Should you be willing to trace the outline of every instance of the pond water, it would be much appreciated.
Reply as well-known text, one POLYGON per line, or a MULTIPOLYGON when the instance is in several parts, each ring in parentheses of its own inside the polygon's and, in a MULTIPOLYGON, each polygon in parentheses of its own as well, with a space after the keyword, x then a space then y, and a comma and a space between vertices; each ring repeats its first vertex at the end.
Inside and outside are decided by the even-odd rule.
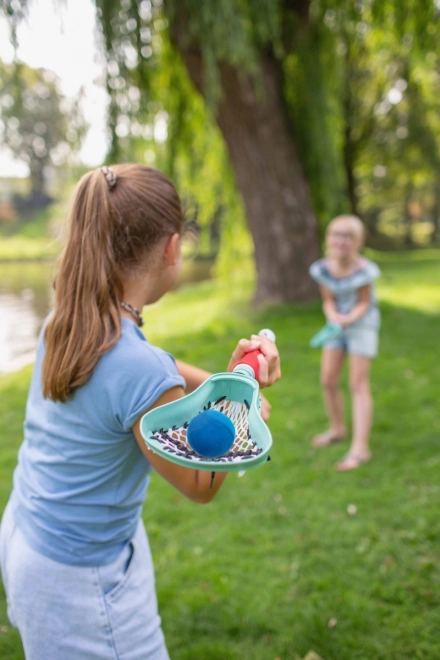
MULTIPOLYGON (((52 284, 55 273, 55 267, 54 263, 30 262, 0 263, 0 374, 11 372, 33 361, 35 349, 39 333, 45 318, 52 306, 53 298, 53 289, 52 284)), ((190 261, 184 264, 179 282, 179 286, 185 283, 199 281, 210 278, 212 261, 208 260, 190 261)))
POLYGON ((0 264, 0 373, 12 371, 33 360, 34 349, 43 320, 49 311, 52 303, 52 284, 54 273, 54 264, 35 262, 15 262, 0 264))

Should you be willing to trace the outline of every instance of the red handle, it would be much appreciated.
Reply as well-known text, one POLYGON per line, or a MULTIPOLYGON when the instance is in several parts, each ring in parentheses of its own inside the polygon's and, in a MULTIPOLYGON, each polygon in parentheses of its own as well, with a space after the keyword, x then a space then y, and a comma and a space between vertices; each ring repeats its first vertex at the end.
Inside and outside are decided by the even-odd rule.
MULTIPOLYGON (((245 354, 241 360, 235 365, 234 370, 241 364, 245 364, 251 367, 254 373, 254 377, 258 380, 259 370, 258 354, 262 353, 258 348, 245 354)), ((259 331, 259 336, 265 336, 275 343, 276 337, 272 330, 266 328, 259 331)))
POLYGON ((249 352, 245 354, 241 360, 235 365, 234 369, 241 364, 245 364, 249 366, 253 369, 255 379, 258 379, 259 369, 259 363, 257 357, 262 352, 258 349, 249 352))

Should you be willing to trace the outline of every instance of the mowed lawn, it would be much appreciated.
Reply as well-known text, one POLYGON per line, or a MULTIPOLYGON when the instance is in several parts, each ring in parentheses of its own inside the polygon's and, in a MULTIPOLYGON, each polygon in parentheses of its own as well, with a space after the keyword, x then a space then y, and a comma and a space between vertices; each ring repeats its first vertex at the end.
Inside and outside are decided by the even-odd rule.
MULTIPOLYGON (((278 306, 255 312, 249 302, 251 283, 236 280, 228 286, 209 281, 180 289, 145 313, 147 337, 181 358, 213 371, 223 371, 237 339, 267 326, 275 331, 283 363, 283 379, 266 393, 273 406, 270 426, 274 440, 271 462, 240 477, 232 473, 215 501, 205 507, 188 502, 155 474, 143 512, 156 565, 157 590, 171 660, 299 660, 313 651, 325 660, 440 660, 440 415, 440 251, 405 253, 374 255, 384 272, 379 285, 383 319, 380 354, 372 369, 375 416, 372 438, 373 461, 356 471, 340 474, 333 467, 347 447, 342 444, 319 450, 310 447, 311 436, 327 427, 319 385, 319 352, 308 347, 309 338, 323 325, 320 305, 278 306)), ((0 508, 6 504, 20 440, 30 368, 0 379, 0 508)), ((8 660, 24 658, 17 632, 9 626, 3 592, 0 597, 0 659, 8 660)), ((344 377, 348 417, 349 400, 344 377)))

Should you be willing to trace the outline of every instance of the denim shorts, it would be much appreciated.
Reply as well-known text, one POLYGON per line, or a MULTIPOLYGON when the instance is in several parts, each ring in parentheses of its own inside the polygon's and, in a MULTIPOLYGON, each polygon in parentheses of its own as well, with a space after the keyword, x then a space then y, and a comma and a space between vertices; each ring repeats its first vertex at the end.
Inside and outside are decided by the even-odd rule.
POLYGON ((369 358, 373 358, 377 356, 378 351, 379 335, 378 329, 369 327, 357 327, 354 325, 346 328, 345 327, 339 336, 326 342, 323 347, 325 349, 340 349, 351 355, 357 355, 369 358))
POLYGON ((0 557, 2 576, 7 597, 8 617, 12 625, 17 627, 22 639, 26 660, 169 660, 158 612, 153 568, 150 550, 143 523, 139 522, 135 536, 118 557, 110 564, 98 567, 78 567, 56 562, 31 549, 15 523, 11 505, 7 505, 3 516, 0 531, 0 557))

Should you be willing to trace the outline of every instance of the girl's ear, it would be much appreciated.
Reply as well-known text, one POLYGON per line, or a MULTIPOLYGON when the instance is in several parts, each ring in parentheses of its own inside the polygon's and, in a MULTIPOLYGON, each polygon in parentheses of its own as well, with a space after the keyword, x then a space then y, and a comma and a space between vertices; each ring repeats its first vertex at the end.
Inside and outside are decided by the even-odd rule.
POLYGON ((165 245, 163 255, 164 259, 168 266, 173 266, 177 264, 180 259, 181 250, 180 249, 180 233, 174 233, 167 239, 165 245))

